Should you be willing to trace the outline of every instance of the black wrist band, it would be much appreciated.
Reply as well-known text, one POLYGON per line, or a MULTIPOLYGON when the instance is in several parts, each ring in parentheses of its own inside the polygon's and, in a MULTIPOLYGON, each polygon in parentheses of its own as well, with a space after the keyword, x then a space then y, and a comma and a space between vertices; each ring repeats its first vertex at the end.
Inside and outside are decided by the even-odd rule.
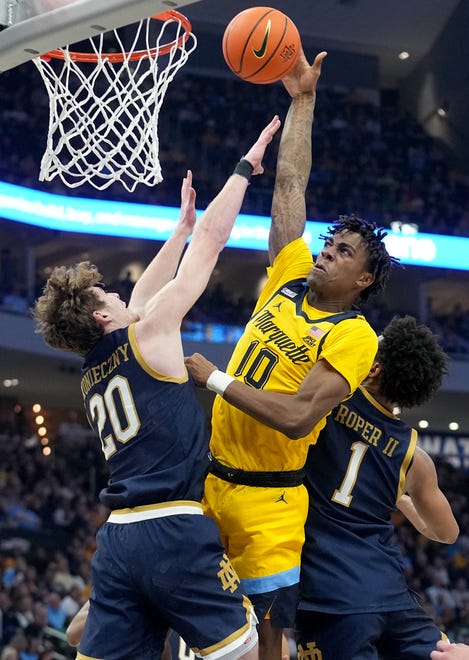
POLYGON ((237 164, 232 174, 239 174, 245 178, 249 181, 253 172, 253 167, 250 162, 243 158, 237 163, 237 164))

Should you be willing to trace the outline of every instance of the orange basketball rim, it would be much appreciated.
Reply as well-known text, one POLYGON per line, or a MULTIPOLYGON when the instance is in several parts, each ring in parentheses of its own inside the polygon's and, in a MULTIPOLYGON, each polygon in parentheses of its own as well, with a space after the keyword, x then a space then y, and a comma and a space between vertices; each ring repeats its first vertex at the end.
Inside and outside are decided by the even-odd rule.
MULTIPOLYGON (((135 61, 145 58, 168 54, 173 48, 183 46, 190 36, 192 29, 191 23, 187 17, 175 10, 170 10, 152 16, 149 18, 164 22, 170 20, 174 20, 180 23, 184 29, 184 33, 176 39, 151 50, 143 50, 135 51, 131 53, 127 52, 103 53, 99 55, 91 52, 87 53, 76 51, 68 51, 67 55, 72 60, 77 62, 96 63, 100 60, 106 60, 112 63, 121 63, 125 61, 135 61)), ((41 55, 41 59, 54 59, 65 60, 65 54, 63 50, 55 49, 41 55)))

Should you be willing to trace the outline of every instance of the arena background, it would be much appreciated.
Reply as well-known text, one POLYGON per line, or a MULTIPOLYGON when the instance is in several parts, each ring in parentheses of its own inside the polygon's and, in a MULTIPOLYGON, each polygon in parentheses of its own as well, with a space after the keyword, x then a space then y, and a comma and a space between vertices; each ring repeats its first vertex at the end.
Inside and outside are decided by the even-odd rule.
MULTIPOLYGON (((403 231, 469 237, 468 139, 466 115, 468 98, 469 0, 383 0, 275 1, 268 4, 284 11, 297 23, 309 59, 322 49, 329 50, 318 93, 311 187, 323 190, 310 199, 310 220, 333 221, 335 212, 344 212, 341 195, 345 188, 346 206, 357 200, 357 211, 384 226, 397 222, 403 231), (394 203, 384 210, 381 205, 390 181, 394 189, 394 203), (345 174, 329 165, 344 154, 345 174), (357 138, 352 134, 362 121, 370 127, 357 138), (373 137, 377 152, 368 150, 373 137), (315 177, 315 168, 327 179, 315 177), (411 56, 400 60, 403 50, 411 56)), ((161 243, 149 240, 98 236, 45 229, 2 218, 0 222, 0 455, 0 523, 3 590, 8 592, 6 571, 26 556, 27 567, 15 566, 16 576, 48 561, 30 562, 31 547, 39 537, 57 566, 60 562, 56 541, 67 544, 66 558, 86 586, 86 570, 78 558, 77 539, 91 554, 94 534, 104 515, 96 503, 96 493, 106 475, 82 414, 79 388, 80 360, 45 348, 27 313, 51 266, 87 258, 101 266, 107 282, 124 288, 148 262, 161 243), (9 513, 15 503, 36 515, 40 522, 27 528, 9 513), (73 499, 57 492, 66 487, 61 469, 84 494, 73 499), (73 526, 61 525, 61 519, 73 501, 73 526), (37 423, 32 404, 40 404, 43 421, 37 423), (11 539, 22 539, 30 546, 23 552, 11 539), (54 514, 44 515, 49 504, 54 514)), ((160 157, 165 181, 153 190, 142 186, 134 196, 124 195, 117 185, 100 194, 87 189, 70 191, 56 184, 39 183, 37 177, 48 115, 45 91, 32 63, 0 75, 0 181, 54 193, 145 204, 178 205, 181 176, 187 166, 193 169, 200 210, 209 201, 257 130, 276 112, 284 116, 289 103, 281 84, 257 87, 237 80, 222 61, 221 39, 225 25, 239 11, 257 3, 240 0, 202 0, 184 8, 198 39, 198 48, 170 85, 160 117, 160 157), (239 133, 230 137, 224 120, 229 116, 239 133)), ((402 544, 414 574, 426 563, 432 568, 443 563, 449 582, 444 588, 453 593, 455 581, 466 574, 469 563, 467 480, 469 457, 469 297, 468 270, 410 266, 395 271, 386 295, 368 305, 365 311, 378 331, 394 313, 411 313, 433 328, 451 357, 451 368, 440 393, 431 404, 401 415, 416 427, 425 419, 429 426, 420 428, 420 443, 436 458, 444 485, 452 491, 462 532, 460 545, 447 552, 404 533, 402 544), (423 547, 426 559, 414 559, 423 547)), ((206 292, 185 326, 185 352, 199 350, 223 368, 231 351, 238 326, 242 326, 263 277, 267 263, 265 251, 226 248, 206 292)), ((265 182, 251 185, 243 211, 268 216, 276 153, 274 146, 266 164, 265 182)), ((467 617, 469 594, 467 585, 458 590, 462 604, 446 606, 455 611, 452 619, 443 605, 434 605, 435 616, 461 639, 468 633, 461 622, 467 617)), ((424 592, 434 582, 430 568, 417 581, 424 592)), ((212 396, 201 392, 201 401, 209 414, 212 396)), ((66 657, 69 651, 62 649, 57 657, 66 657)))

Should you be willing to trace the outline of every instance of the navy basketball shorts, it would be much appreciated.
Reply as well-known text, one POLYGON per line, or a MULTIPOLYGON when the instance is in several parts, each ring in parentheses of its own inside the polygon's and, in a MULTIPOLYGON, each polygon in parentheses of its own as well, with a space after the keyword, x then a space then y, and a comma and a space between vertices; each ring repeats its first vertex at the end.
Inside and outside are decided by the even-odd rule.
POLYGON ((290 628, 294 627, 294 613, 298 604, 299 594, 299 583, 284 587, 282 587, 266 593, 250 593, 249 597, 255 609, 256 615, 261 622, 264 619, 269 619, 274 627, 281 628, 290 628))
POLYGON ((248 650, 255 644, 257 636, 255 629, 256 620, 251 603, 241 592, 239 579, 224 552, 215 523, 201 512, 200 504, 185 502, 198 510, 188 514, 165 514, 169 507, 162 512, 161 505, 156 505, 158 517, 148 519, 152 507, 139 507, 112 513, 108 521, 100 529, 97 536, 97 550, 92 561, 92 578, 93 586, 90 597, 90 609, 77 657, 79 659, 132 660, 153 660, 160 657, 168 628, 172 628, 188 643, 195 653, 212 660, 221 657, 240 646, 248 650))
POLYGON ((436 642, 445 637, 421 607, 417 606, 413 609, 390 612, 368 612, 349 614, 333 614, 302 610, 298 611, 295 629, 298 652, 298 660, 339 660, 398 660, 428 660, 431 651, 436 648, 436 642))

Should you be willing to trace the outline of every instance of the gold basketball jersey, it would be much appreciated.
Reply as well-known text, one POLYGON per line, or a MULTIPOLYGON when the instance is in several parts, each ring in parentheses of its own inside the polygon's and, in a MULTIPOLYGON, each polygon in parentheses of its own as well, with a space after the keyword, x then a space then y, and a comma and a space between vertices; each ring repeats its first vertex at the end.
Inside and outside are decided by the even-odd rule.
MULTIPOLYGON (((368 373, 377 350, 377 337, 363 316, 356 310, 337 314, 321 311, 311 306, 307 300, 308 287, 306 277, 314 264, 307 244, 300 238, 285 246, 268 270, 269 279, 261 294, 253 314, 233 353, 227 368, 229 374, 255 388, 286 393, 296 392, 309 371, 319 359, 326 359, 348 382, 352 393, 368 373)), ((318 434, 325 422, 325 418, 304 438, 293 440, 247 415, 217 396, 214 403, 212 418, 211 452, 220 462, 239 469, 255 471, 276 471, 297 470, 303 466, 309 445, 315 443, 318 434)))

